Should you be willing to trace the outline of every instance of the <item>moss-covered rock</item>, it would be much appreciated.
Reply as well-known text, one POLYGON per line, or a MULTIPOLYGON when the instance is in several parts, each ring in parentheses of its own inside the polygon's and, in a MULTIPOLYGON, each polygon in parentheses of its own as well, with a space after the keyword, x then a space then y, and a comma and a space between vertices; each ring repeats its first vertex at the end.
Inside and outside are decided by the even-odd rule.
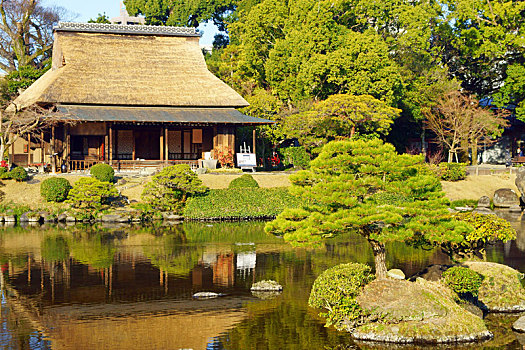
POLYGON ((386 279, 373 281, 365 287, 357 299, 359 306, 365 310, 378 316, 378 321, 368 323, 351 331, 355 339, 401 343, 412 343, 417 342, 440 343, 474 341, 491 338, 491 334, 487 329, 482 319, 461 308, 454 300, 454 293, 442 284, 421 279, 414 282, 403 280, 386 279))
POLYGON ((473 262, 469 261, 462 264, 484 276, 484 279, 479 290, 478 300, 485 306, 488 311, 497 312, 514 312, 525 311, 525 290, 522 286, 520 279, 522 274, 514 269, 508 266, 500 264, 488 262, 473 262))

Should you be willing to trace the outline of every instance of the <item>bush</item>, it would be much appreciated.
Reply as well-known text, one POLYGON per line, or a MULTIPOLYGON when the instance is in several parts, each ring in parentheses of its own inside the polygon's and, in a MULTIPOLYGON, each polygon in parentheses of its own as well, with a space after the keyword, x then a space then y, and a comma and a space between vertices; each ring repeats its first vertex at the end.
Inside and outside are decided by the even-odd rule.
POLYGON ((339 330, 343 329, 345 323, 351 326, 357 326, 366 314, 357 303, 356 298, 363 287, 374 279, 374 277, 369 266, 357 263, 349 263, 347 264, 340 264, 325 271, 314 281, 308 303, 311 307, 328 309, 328 313, 321 313, 320 316, 326 317, 326 326, 334 325, 339 330))
POLYGON ((41 196, 48 202, 62 202, 66 200, 70 191, 72 187, 68 180, 64 178, 57 177, 53 177, 47 179, 43 181, 40 187, 41 196))
POLYGON ((453 266, 455 267, 450 268, 443 273, 443 282, 447 285, 462 298, 468 299, 473 298, 477 298, 479 290, 481 286, 483 280, 483 276, 476 272, 468 268, 457 266, 453 266))
POLYGON ((22 167, 17 167, 10 171, 9 174, 9 178, 13 179, 18 182, 22 182, 27 180, 29 177, 27 171, 22 167))
POLYGON ((501 241, 505 242, 516 239, 517 234, 509 222, 504 219, 500 218, 495 215, 485 215, 473 212, 462 212, 453 214, 453 218, 458 221, 457 226, 462 224, 468 226, 462 232, 462 239, 459 241, 449 241, 441 244, 441 249, 454 260, 469 259, 477 257, 485 258, 485 250, 487 245, 496 241, 501 241))
POLYGON ((90 172, 92 176, 100 181, 105 182, 110 182, 110 183, 114 182, 114 170, 110 165, 101 163, 102 164, 97 164, 91 167, 90 172))
POLYGON ((8 168, 2 167, 0 167, 0 179, 10 179, 9 173, 7 169, 8 168))
POLYGON ((280 149, 279 152, 282 157, 282 161, 284 166, 292 166, 295 168, 305 168, 309 167, 310 163, 310 157, 303 146, 297 147, 289 147, 280 149))
POLYGON ((255 179, 250 175, 249 174, 245 174, 238 178, 237 178, 230 182, 229 187, 230 188, 257 188, 260 186, 259 185, 255 179))
POLYGON ((289 193, 287 188, 254 188, 248 191, 242 188, 235 189, 213 189, 208 191, 206 195, 191 198, 187 203, 184 212, 184 217, 195 219, 231 219, 254 218, 265 218, 274 217, 279 214, 287 207, 296 207, 300 205, 300 201, 289 193))
POLYGON ((218 161, 222 168, 230 168, 234 167, 234 152, 230 147, 224 146, 220 146, 215 149, 216 156, 218 160, 218 161))
POLYGON ((77 181, 69 192, 67 202, 76 208, 81 208, 100 209, 104 204, 108 204, 111 197, 116 197, 118 193, 113 184, 106 182, 102 182, 95 178, 89 178, 82 178, 77 181))
POLYGON ((445 181, 457 181, 462 180, 466 178, 466 163, 441 163, 439 166, 440 178, 445 181))
POLYGON ((165 167, 158 174, 154 175, 151 181, 147 183, 142 194, 143 200, 157 210, 164 211, 181 212, 188 197, 198 194, 207 192, 207 187, 203 186, 201 181, 188 165, 184 164, 165 167))

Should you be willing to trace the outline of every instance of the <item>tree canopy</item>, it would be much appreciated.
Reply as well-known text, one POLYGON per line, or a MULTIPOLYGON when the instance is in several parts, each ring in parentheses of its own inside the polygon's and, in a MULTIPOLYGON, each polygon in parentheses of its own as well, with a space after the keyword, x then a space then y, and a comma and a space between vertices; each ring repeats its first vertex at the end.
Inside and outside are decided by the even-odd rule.
POLYGON ((264 228, 267 232, 280 235, 293 244, 317 244, 323 239, 351 231, 356 231, 367 239, 373 249, 377 278, 386 277, 385 251, 385 243, 395 241, 403 242, 425 240, 432 243, 458 242, 463 239, 462 233, 471 229, 467 224, 451 219, 446 208, 447 200, 443 197, 440 182, 424 164, 423 158, 419 156, 397 154, 393 146, 377 139, 369 141, 357 140, 331 142, 324 146, 318 157, 311 162, 311 168, 291 176, 291 193, 300 196, 304 203, 302 208, 287 209, 264 228))

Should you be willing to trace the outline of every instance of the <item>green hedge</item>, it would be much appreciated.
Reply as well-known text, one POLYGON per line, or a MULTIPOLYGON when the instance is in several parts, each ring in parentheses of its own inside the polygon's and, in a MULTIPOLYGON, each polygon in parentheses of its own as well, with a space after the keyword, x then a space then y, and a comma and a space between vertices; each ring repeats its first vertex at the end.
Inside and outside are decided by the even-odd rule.
POLYGON ((100 181, 105 182, 110 182, 110 183, 114 182, 114 170, 111 166, 107 164, 101 163, 102 164, 97 164, 93 166, 90 168, 90 172, 91 176, 92 176, 100 181))
POLYGON ((483 276, 476 272, 466 267, 455 266, 443 272, 443 282, 447 285, 462 298, 477 298, 478 296, 479 289, 481 286, 483 280, 483 276))
POLYGON ((439 171, 441 175, 441 179, 445 181, 458 181, 462 180, 466 178, 466 163, 441 163, 439 166, 439 171))
POLYGON ((290 166, 302 168, 307 168, 310 164, 310 157, 303 146, 297 147, 291 147, 283 148, 279 149, 279 153, 281 154, 284 167, 285 166, 290 166))
POLYGON ((252 176, 248 174, 244 174, 244 175, 231 181, 229 185, 229 188, 257 188, 260 186, 257 182, 252 176))
POLYGON ((185 217, 191 219, 221 219, 254 218, 273 217, 279 214, 287 207, 295 207, 300 205, 300 201, 295 197, 289 194, 287 188, 240 188, 238 189, 219 189, 209 190, 206 195, 194 197, 190 198, 187 202, 184 212, 185 217))
POLYGON ((66 200, 70 191, 72 187, 68 180, 64 178, 57 177, 53 177, 47 179, 43 181, 40 187, 41 195, 47 202, 62 202, 66 200))
POLYGON ((13 179, 18 182, 23 182, 29 179, 28 173, 27 172, 24 168, 19 166, 15 168, 9 172, 9 178, 12 179, 13 179))

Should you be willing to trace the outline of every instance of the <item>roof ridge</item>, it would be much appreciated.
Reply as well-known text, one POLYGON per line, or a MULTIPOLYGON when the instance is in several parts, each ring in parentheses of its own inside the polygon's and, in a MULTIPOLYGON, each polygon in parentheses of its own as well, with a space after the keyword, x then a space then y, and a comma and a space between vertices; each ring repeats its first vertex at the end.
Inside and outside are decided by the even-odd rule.
POLYGON ((155 25, 130 25, 116 24, 94 23, 63 22, 59 22, 53 29, 56 31, 90 32, 103 33, 128 34, 151 35, 187 36, 199 37, 201 35, 196 28, 192 27, 157 26, 155 25))

